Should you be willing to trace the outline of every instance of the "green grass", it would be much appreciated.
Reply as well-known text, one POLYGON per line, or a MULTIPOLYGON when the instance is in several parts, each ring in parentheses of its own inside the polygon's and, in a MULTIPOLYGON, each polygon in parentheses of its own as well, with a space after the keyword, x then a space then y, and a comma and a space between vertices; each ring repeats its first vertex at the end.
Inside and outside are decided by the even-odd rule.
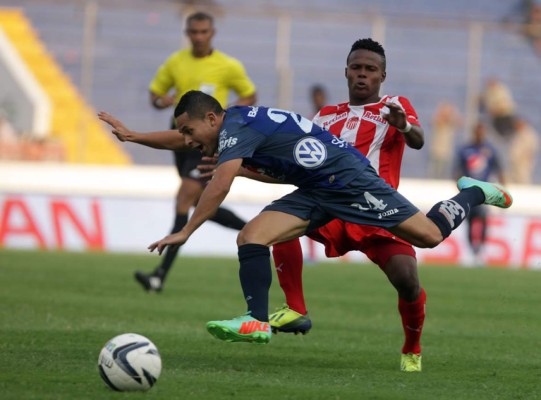
MULTIPOLYGON (((0 256, 0 395, 1 399, 296 399, 541 399, 541 272, 492 269, 464 269, 449 267, 421 267, 420 276, 428 295, 427 316, 423 338, 423 373, 408 374, 398 371, 402 334, 397 308, 396 294, 377 267, 370 265, 338 264, 320 264, 307 267, 304 276, 307 300, 314 327, 308 336, 279 334, 267 345, 219 342, 205 331, 205 321, 239 316, 245 308, 239 284, 237 262, 230 259, 180 258, 163 294, 145 294, 131 276, 135 269, 149 269, 157 259, 143 255, 127 255, 14 251, 2 250, 0 256), (96 364, 99 351, 109 338, 124 332, 136 332, 149 337, 159 347, 163 362, 162 374, 156 386, 146 393, 114 393, 100 381, 96 364)), ((271 306, 281 306, 283 298, 275 278, 271 294, 271 306)))

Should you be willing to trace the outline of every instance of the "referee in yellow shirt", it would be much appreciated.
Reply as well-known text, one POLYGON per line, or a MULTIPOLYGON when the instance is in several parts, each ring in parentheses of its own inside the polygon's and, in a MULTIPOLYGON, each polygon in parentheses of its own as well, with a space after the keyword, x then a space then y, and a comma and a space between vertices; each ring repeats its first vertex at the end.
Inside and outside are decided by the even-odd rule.
MULTIPOLYGON (((182 49, 170 55, 158 69, 149 87, 151 104, 158 109, 164 109, 175 105, 183 94, 191 90, 200 90, 216 98, 225 109, 230 91, 234 92, 237 97, 236 105, 253 105, 256 101, 256 89, 240 61, 212 47, 212 39, 215 33, 213 16, 202 12, 197 12, 187 17, 185 32, 191 43, 191 48, 182 49)), ((181 178, 181 182, 176 199, 176 213, 172 232, 180 231, 187 222, 189 209, 196 205, 207 179, 201 179, 197 165, 201 164, 201 153, 196 150, 174 152, 177 169, 181 178)), ((135 279, 148 291, 161 291, 166 277, 180 249, 169 246, 161 263, 152 273, 135 272, 135 279)), ((220 207, 212 221, 239 231, 246 223, 230 210, 220 207)))

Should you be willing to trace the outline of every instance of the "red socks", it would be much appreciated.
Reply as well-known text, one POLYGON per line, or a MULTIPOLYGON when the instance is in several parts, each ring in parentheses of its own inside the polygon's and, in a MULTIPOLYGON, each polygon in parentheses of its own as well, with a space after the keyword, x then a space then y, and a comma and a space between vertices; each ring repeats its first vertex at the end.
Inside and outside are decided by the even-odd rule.
POLYGON ((425 317, 426 294, 423 288, 421 288, 421 292, 418 298, 412 302, 408 302, 399 297, 398 307, 405 335, 405 342, 402 349, 403 354, 409 353, 420 354, 421 350, 420 339, 422 334, 422 330, 425 317))
POLYGON ((273 246, 272 253, 280 285, 285 295, 289 308, 303 315, 307 313, 304 297, 302 283, 302 277, 303 257, 302 250, 299 239, 294 239, 289 241, 280 243, 273 246))
MULTIPOLYGON (((279 282, 282 289, 284 291, 287 303, 291 309, 298 312, 303 315, 307 314, 302 285, 302 277, 303 257, 302 250, 299 239, 294 239, 287 242, 280 243, 273 246, 272 252, 279 282)), ((422 287, 419 297, 415 301, 409 302, 399 298, 398 307, 401 316, 405 337, 405 341, 402 349, 402 353, 408 353, 421 354, 421 348, 420 341, 425 315, 426 293, 422 287)))

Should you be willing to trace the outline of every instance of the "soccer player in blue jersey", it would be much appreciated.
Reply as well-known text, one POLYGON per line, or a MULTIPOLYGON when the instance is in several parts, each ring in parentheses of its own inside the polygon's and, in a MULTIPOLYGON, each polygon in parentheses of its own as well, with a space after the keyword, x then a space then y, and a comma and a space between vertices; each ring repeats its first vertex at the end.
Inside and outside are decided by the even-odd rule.
MULTIPOLYGON (((495 178, 499 183, 504 184, 505 180, 499 154, 494 146, 487 140, 486 126, 482 122, 478 122, 473 129, 471 141, 458 149, 457 153, 455 171, 455 176, 458 177, 465 175, 480 180, 487 181, 495 178)), ((486 206, 480 206, 473 209, 467 217, 468 241, 474 256, 474 261, 475 265, 482 265, 481 252, 487 236, 487 219, 488 211, 486 206)))
POLYGON ((271 328, 268 322, 268 293, 272 279, 269 246, 299 236, 336 218, 349 222, 382 227, 417 247, 428 248, 437 246, 466 218, 472 208, 483 203, 505 208, 512 205, 511 195, 501 186, 465 177, 460 178, 457 184, 460 192, 451 199, 438 202, 426 215, 378 176, 366 157, 349 144, 297 114, 289 111, 263 107, 234 107, 224 110, 214 98, 198 91, 190 91, 182 97, 175 110, 176 122, 181 135, 171 136, 171 131, 145 134, 128 131, 114 118, 102 113, 99 117, 113 126, 113 132, 121 139, 151 145, 153 138, 162 137, 160 148, 167 148, 167 143, 199 150, 206 156, 218 155, 218 161, 214 176, 205 189, 193 214, 182 230, 151 244, 148 250, 161 253, 167 246, 183 245, 197 228, 213 215, 226 196, 236 176, 241 175, 266 182, 293 184, 299 189, 269 204, 240 231, 237 241, 240 266, 239 276, 248 310, 246 314, 231 320, 207 322, 207 331, 223 341, 268 343, 271 338, 271 328), (139 137, 133 141, 130 135, 139 137))

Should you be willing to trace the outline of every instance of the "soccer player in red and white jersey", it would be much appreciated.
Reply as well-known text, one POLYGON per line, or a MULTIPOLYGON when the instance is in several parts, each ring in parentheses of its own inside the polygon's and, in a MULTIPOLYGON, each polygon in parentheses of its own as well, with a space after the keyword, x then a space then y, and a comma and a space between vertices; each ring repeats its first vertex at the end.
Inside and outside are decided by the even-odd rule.
MULTIPOLYGON (((354 43, 348 56, 345 72, 349 90, 349 102, 324 107, 316 114, 313 121, 354 146, 368 158, 381 177, 396 189, 399 183, 401 163, 405 145, 418 150, 424 145, 424 134, 414 109, 407 98, 399 96, 379 96, 380 88, 386 77, 386 60, 383 46, 371 39, 361 39, 354 43)), ((357 225, 334 219, 328 224, 309 233, 308 237, 323 243, 328 257, 338 257, 352 250, 362 251, 371 260, 378 265, 398 292, 398 307, 405 335, 401 359, 401 370, 410 372, 421 371, 421 348, 420 341, 425 315, 426 294, 419 282, 415 250, 411 245, 381 228, 357 225)), ((312 325, 307 313, 302 286, 302 250, 298 239, 274 245, 273 255, 280 284, 285 294, 287 305, 270 316, 270 322, 275 332, 285 332, 306 333, 312 325)), ((366 198, 369 205, 378 206, 375 199, 366 198)))

